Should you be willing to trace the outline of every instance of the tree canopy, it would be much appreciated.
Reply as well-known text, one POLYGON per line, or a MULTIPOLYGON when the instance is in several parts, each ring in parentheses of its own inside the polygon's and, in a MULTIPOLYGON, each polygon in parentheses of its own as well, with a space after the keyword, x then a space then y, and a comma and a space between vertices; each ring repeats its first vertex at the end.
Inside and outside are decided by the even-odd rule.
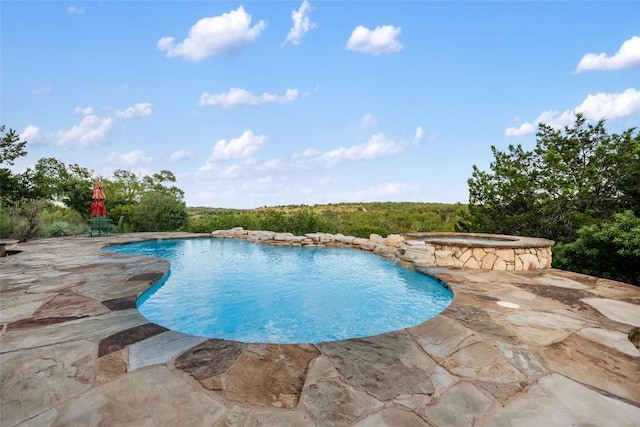
POLYGON ((484 172, 474 165, 472 176, 469 180, 469 213, 457 226, 457 230, 536 236, 561 241, 573 241, 579 228, 612 218, 615 213, 630 210, 640 216, 640 134, 632 128, 620 134, 609 134, 605 128, 605 119, 594 124, 588 122, 584 115, 576 114, 574 124, 559 130, 542 123, 538 127, 536 148, 532 151, 527 151, 520 145, 510 145, 505 152, 491 146, 495 160, 490 164, 491 172, 484 172))

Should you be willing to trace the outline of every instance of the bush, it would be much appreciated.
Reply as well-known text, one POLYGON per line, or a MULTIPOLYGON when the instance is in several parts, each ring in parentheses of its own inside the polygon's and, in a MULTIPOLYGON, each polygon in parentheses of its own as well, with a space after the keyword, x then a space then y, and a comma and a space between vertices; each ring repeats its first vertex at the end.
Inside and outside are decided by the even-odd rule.
POLYGON ((583 227, 579 230, 577 239, 571 243, 559 244, 554 248, 554 256, 553 263, 554 267, 625 282, 640 286, 640 218, 636 217, 632 211, 626 211, 615 215, 611 221, 607 221, 583 227))
POLYGON ((69 223, 62 221, 56 221, 47 227, 44 234, 48 237, 56 237, 67 236, 72 234, 72 229, 69 223))
POLYGON ((176 196, 170 193, 158 191, 151 191, 145 193, 137 207, 136 214, 138 222, 139 231, 179 231, 188 226, 188 216, 185 204, 176 196))
POLYGON ((0 239, 5 239, 9 238, 10 234, 10 216, 5 210, 3 206, 0 206, 0 239))
POLYGON ((6 214, 2 214, 2 227, 3 238, 6 231, 7 237, 21 241, 26 241, 33 238, 40 232, 42 225, 41 214, 45 205, 44 202, 37 200, 27 200, 29 201, 20 202, 8 207, 6 214))
POLYGON ((307 233, 320 232, 325 232, 328 227, 321 218, 310 210, 306 209, 302 209, 288 215, 287 221, 286 230, 296 235, 302 235, 307 233))
POLYGON ((369 238, 371 234, 377 234, 381 236, 386 236, 390 233, 385 228, 373 226, 361 225, 354 225, 345 228, 342 234, 362 238, 369 238))

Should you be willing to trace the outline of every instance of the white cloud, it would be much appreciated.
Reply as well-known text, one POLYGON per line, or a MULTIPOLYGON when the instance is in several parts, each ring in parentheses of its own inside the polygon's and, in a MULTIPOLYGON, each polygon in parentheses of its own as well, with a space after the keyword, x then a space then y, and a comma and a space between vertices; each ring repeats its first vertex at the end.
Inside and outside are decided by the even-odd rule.
POLYGON ((53 88, 49 85, 44 85, 36 88, 32 90, 32 94, 37 96, 50 94, 53 93, 53 88))
POLYGON ((298 97, 300 92, 296 89, 287 89, 284 96, 278 101, 283 102, 290 102, 295 101, 298 97))
POLYGON ((544 123, 555 128, 561 128, 572 123, 575 118, 575 111, 579 110, 566 110, 562 112, 554 110, 543 111, 536 119, 535 122, 536 127, 540 123, 544 123))
POLYGON ((598 93, 594 95, 588 95, 586 99, 575 110, 580 112, 584 112, 590 117, 594 119, 606 118, 611 119, 628 116, 640 111, 640 92, 634 88, 629 88, 621 93, 614 93, 610 94, 604 93, 598 93))
POLYGON ((283 161, 279 159, 273 159, 264 162, 256 168, 259 170, 264 171, 271 171, 284 169, 286 165, 285 165, 283 161))
POLYGON ((114 125, 114 117, 126 119, 130 118, 147 116, 151 114, 153 106, 149 103, 138 103, 133 106, 121 111, 116 111, 113 116, 105 117, 100 117, 95 114, 93 107, 74 107, 74 113, 83 116, 80 122, 69 129, 62 129, 55 132, 41 132, 39 128, 33 125, 28 126, 25 131, 30 137, 33 142, 48 140, 52 140, 60 147, 67 147, 76 146, 82 148, 101 145, 106 141, 114 125))
POLYGON ((72 5, 67 7, 67 13, 81 15, 85 13, 86 9, 85 7, 79 7, 72 5))
POLYGON ((211 171, 216 169, 216 164, 213 162, 209 160, 197 170, 200 172, 204 172, 211 171))
POLYGON ((268 137, 261 135, 256 135, 251 131, 247 129, 240 137, 229 140, 228 142, 223 139, 218 141, 214 146, 212 155, 209 160, 213 162, 220 160, 230 159, 245 158, 260 149, 268 137))
POLYGON ((179 150, 177 151, 172 153, 168 156, 167 160, 171 162, 185 160, 190 158, 193 156, 193 152, 188 150, 179 150))
POLYGON ((517 127, 510 127, 505 130, 505 135, 509 137, 514 137, 526 135, 535 132, 535 126, 530 123, 526 122, 517 127))
POLYGON ((110 117, 103 118, 90 114, 83 117, 80 123, 67 130, 61 130, 57 131, 54 137, 57 145, 63 147, 67 147, 76 144, 82 147, 98 145, 105 140, 112 128, 114 120, 110 117))
POLYGON ((218 176, 222 178, 232 178, 237 177, 240 173, 241 169, 239 165, 232 165, 220 172, 218 176))
POLYGON ((575 119, 575 115, 574 111, 580 111, 576 109, 577 110, 566 110, 562 112, 555 110, 547 110, 542 113, 532 122, 525 122, 517 127, 510 127, 505 130, 505 135, 509 137, 516 137, 531 134, 535 132, 539 123, 543 123, 554 128, 561 128, 572 123, 575 119))
POLYGON ((157 43, 157 48, 165 53, 168 58, 179 57, 193 61, 200 61, 208 57, 240 49, 245 45, 256 39, 267 26, 266 22, 261 20, 251 28, 251 15, 247 14, 242 6, 235 10, 218 16, 202 18, 190 28, 188 37, 181 42, 177 43, 174 37, 163 37, 157 43))
POLYGON ((366 130, 370 129, 374 127, 378 124, 378 120, 372 115, 370 114, 366 114, 361 120, 361 125, 362 129, 366 130))
POLYGON ((540 122, 556 128, 561 128, 572 123, 575 119, 575 112, 584 113, 586 117, 592 120, 609 119, 614 119, 631 115, 640 112, 640 92, 634 88, 629 88, 621 93, 603 93, 589 94, 582 103, 572 110, 566 110, 562 112, 551 110, 545 111, 538 116, 532 123, 526 122, 517 127, 510 127, 506 129, 505 135, 510 137, 515 136, 521 136, 533 133, 540 122))
POLYGON ((141 103, 136 103, 134 106, 126 108, 125 110, 120 110, 115 112, 115 117, 127 119, 132 118, 138 118, 148 116, 152 114, 153 108, 153 104, 146 102, 141 103))
POLYGON ((134 149, 128 153, 122 154, 116 154, 117 159, 123 164, 129 166, 133 166, 143 164, 147 164, 152 161, 152 157, 145 155, 144 151, 138 149, 134 149))
POLYGON ((422 127, 421 126, 417 126, 414 136, 414 138, 413 140, 414 144, 419 142, 423 140, 424 138, 424 131, 422 127))
POLYGON ((271 192, 271 196, 274 196, 272 191, 273 187, 273 178, 270 176, 266 176, 264 177, 258 178, 252 181, 248 181, 241 184, 240 190, 244 192, 249 192, 260 193, 271 192))
POLYGON ((301 153, 296 153, 293 155, 293 159, 295 160, 308 159, 316 157, 320 154, 315 150, 311 148, 307 148, 301 153))
POLYGON ((586 54, 580 61, 576 71, 579 72, 594 70, 612 70, 636 67, 640 66, 640 36, 634 36, 623 43, 617 53, 611 57, 604 53, 597 54, 591 53, 586 54))
POLYGON ((241 88, 231 88, 227 93, 211 94, 206 92, 201 95, 199 105, 202 106, 218 106, 225 109, 241 106, 257 106, 265 104, 278 103, 286 103, 294 101, 298 98, 299 94, 298 89, 288 89, 284 95, 280 96, 266 92, 259 96, 241 88))
POLYGON ((93 108, 91 107, 84 107, 86 108, 79 107, 75 107, 74 112, 74 113, 79 114, 86 116, 94 114, 93 113, 93 108))
POLYGON ((377 27, 373 31, 361 25, 354 29, 345 47, 348 50, 358 51, 375 55, 381 54, 392 53, 400 51, 403 47, 396 39, 400 34, 402 28, 388 25, 377 27))
POLYGON ((24 141, 28 141, 30 143, 37 143, 43 140, 45 137, 37 126, 29 125, 20 133, 20 139, 24 141))
POLYGON ((343 160, 360 160, 365 159, 367 160, 390 155, 396 154, 403 151, 403 147, 387 137, 383 133, 379 133, 372 136, 366 143, 345 148, 341 147, 321 154, 315 159, 330 164, 334 164, 343 160))
POLYGON ((290 30, 286 38, 286 42, 290 42, 295 45, 299 45, 302 38, 306 33, 312 29, 317 28, 317 24, 310 20, 309 14, 313 9, 307 0, 304 0, 298 10, 292 11, 291 16, 293 22, 293 26, 290 30))

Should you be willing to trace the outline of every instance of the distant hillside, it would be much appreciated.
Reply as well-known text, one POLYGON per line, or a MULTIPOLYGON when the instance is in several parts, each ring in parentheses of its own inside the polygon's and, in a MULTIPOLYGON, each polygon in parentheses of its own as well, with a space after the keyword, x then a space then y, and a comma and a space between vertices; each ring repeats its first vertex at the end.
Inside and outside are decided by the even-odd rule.
POLYGON ((227 229, 238 226, 248 229, 261 229, 298 234, 313 232, 339 233, 361 237, 367 237, 373 233, 385 236, 389 234, 424 231, 454 231, 454 225, 466 210, 468 206, 461 204, 425 203, 417 202, 371 202, 367 203, 341 203, 313 205, 293 205, 266 207, 251 209, 232 209, 201 207, 188 208, 190 219, 189 231, 200 232, 208 232, 219 229, 227 229))

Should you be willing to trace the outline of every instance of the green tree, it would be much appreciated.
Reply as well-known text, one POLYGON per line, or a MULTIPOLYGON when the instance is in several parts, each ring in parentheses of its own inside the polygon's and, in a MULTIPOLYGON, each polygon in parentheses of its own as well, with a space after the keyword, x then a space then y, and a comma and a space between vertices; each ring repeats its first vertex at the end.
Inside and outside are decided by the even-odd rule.
POLYGON ((113 178, 103 180, 103 189, 108 196, 107 201, 107 208, 119 205, 130 205, 138 203, 144 192, 144 188, 141 179, 132 172, 124 170, 118 169, 113 172, 113 178))
POLYGON ((544 124, 539 125, 535 151, 525 151, 521 145, 510 145, 506 152, 491 147, 495 159, 490 165, 491 172, 485 172, 474 166, 472 176, 469 180, 469 202, 468 213, 456 226, 457 231, 471 231, 535 236, 548 238, 559 241, 569 241, 574 238, 578 229, 610 218, 615 213, 627 209, 637 209, 640 204, 638 197, 640 190, 640 135, 633 128, 620 135, 607 133, 604 119, 594 124, 588 123, 583 114, 576 114, 574 125, 558 130, 544 124))
MULTIPOLYGON (((0 172, 0 239, 9 237, 24 240, 37 233, 39 226, 39 214, 41 210, 41 204, 23 202, 28 188, 22 175, 14 174, 8 167, 1 167, 0 172)), ((0 128, 0 166, 13 166, 15 160, 27 155, 26 147, 27 141, 21 140, 19 135, 11 128, 7 133, 3 124, 0 128)))
MULTIPOLYGON (((12 129, 5 133, 5 127, 3 124, 0 128, 0 133, 2 136, 0 140, 0 165, 5 166, 12 166, 17 158, 23 157, 27 155, 26 147, 27 141, 22 141, 17 133, 12 129)), ((13 173, 9 168, 3 167, 0 170, 0 207, 21 199, 25 193, 24 184, 21 176, 13 173)))
POLYGON ((6 127, 3 124, 0 128, 0 133, 2 136, 0 140, 0 164, 13 165, 15 159, 26 156, 27 154, 25 147, 28 141, 21 141, 19 136, 15 130, 11 129, 7 132, 5 132, 6 127))
POLYGON ((136 210, 136 214, 139 231, 178 231, 184 229, 188 223, 188 213, 184 202, 175 195, 167 192, 157 191, 149 191, 144 194, 139 203, 136 210))
POLYGON ((168 186, 167 183, 175 183, 176 181, 175 175, 171 171, 163 170, 150 176, 144 176, 142 179, 142 183, 143 191, 148 192, 148 191, 165 192, 172 194, 182 201, 185 192, 175 185, 168 186))
POLYGON ((67 165, 56 158, 40 158, 33 169, 28 169, 25 173, 26 181, 30 183, 28 194, 29 199, 40 199, 48 201, 61 203, 74 210, 84 218, 88 217, 90 212, 91 198, 94 179, 92 177, 94 172, 76 164, 67 165))
POLYGON ((83 167, 76 164, 72 164, 67 166, 63 181, 60 183, 61 191, 60 201, 78 213, 85 219, 90 213, 91 200, 93 188, 94 179, 92 178, 93 172, 83 167))
POLYGON ((23 177, 18 174, 14 174, 9 168, 0 168, 0 198, 3 204, 9 204, 14 201, 22 199, 25 194, 25 188, 23 184, 23 177))
POLYGON ((106 196, 105 205, 109 216, 116 219, 124 216, 124 228, 129 230, 132 225, 137 223, 137 207, 144 193, 144 191, 141 178, 132 172, 120 169, 113 171, 113 176, 108 179, 103 179, 103 188, 106 196))

